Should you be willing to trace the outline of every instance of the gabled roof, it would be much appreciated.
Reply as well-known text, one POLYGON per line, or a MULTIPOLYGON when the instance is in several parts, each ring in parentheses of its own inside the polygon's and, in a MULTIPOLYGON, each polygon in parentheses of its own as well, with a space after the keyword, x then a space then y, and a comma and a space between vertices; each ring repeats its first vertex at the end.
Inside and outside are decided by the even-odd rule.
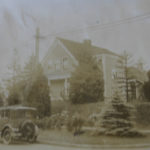
POLYGON ((115 56, 120 56, 104 48, 99 48, 101 47, 94 46, 91 44, 84 42, 82 43, 69 40, 61 38, 57 38, 59 37, 56 38, 68 49, 66 50, 69 50, 74 57, 78 60, 78 58, 81 54, 81 53, 86 51, 87 52, 91 53, 91 55, 106 54, 114 55, 115 56))
POLYGON ((135 80, 142 82, 143 84, 146 80, 147 81, 148 78, 146 72, 144 71, 142 71, 135 67, 129 67, 128 70, 128 78, 131 79, 137 79, 135 80))

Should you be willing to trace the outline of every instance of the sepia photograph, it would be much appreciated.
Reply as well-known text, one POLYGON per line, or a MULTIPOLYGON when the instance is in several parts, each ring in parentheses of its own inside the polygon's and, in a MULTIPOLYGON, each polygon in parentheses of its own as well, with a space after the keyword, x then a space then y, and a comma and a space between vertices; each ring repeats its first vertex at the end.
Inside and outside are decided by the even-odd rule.
POLYGON ((0 0, 0 150, 117 150, 150 150, 150 0, 0 0))

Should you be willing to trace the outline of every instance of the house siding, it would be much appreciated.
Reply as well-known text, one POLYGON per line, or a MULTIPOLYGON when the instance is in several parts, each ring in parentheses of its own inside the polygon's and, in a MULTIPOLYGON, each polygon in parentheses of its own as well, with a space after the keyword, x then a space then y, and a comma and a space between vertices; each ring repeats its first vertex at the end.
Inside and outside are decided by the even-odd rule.
POLYGON ((69 77, 70 79, 71 73, 74 70, 75 64, 73 60, 70 56, 64 49, 59 42, 55 42, 53 46, 52 44, 52 50, 51 48, 49 54, 43 62, 44 73, 45 73, 48 78, 50 85, 50 93, 52 100, 61 100, 64 92, 67 96, 68 86, 67 88, 68 82, 67 84, 69 77))
POLYGON ((124 68, 122 63, 118 61, 122 58, 116 56, 106 55, 108 54, 103 54, 103 62, 102 60, 103 64, 103 68, 104 82, 104 95, 105 99, 106 99, 110 100, 112 97, 116 89, 120 89, 119 90, 122 95, 124 95, 124 68))

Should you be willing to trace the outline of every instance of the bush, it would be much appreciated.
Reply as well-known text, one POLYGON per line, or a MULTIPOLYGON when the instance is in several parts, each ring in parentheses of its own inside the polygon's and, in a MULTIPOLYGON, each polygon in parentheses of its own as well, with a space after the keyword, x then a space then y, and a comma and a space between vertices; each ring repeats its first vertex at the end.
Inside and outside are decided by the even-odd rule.
POLYGON ((56 129, 61 129, 62 127, 63 126, 67 124, 68 117, 68 113, 67 111, 63 111, 61 114, 57 113, 59 114, 55 114, 50 117, 44 117, 46 118, 36 120, 36 124, 37 124, 39 128, 44 129, 53 129, 58 128, 56 129))
POLYGON ((55 114, 51 116, 52 124, 52 128, 55 128, 60 129, 64 126, 65 126, 68 119, 68 112, 66 111, 64 111, 60 114, 55 114))
POLYGON ((50 117, 46 117, 42 119, 37 119, 36 122, 37 126, 42 129, 50 129, 52 125, 51 126, 52 122, 51 124, 51 118, 50 117))
POLYGON ((96 126, 97 123, 99 123, 99 119, 101 114, 99 113, 95 113, 91 114, 88 118, 86 122, 87 125, 92 126, 96 126))
POLYGON ((103 112, 100 119, 100 129, 103 129, 100 132, 100 133, 105 135, 120 136, 126 136, 130 137, 137 136, 141 136, 142 134, 135 130, 134 126, 134 122, 132 114, 133 110, 134 110, 132 106, 128 105, 122 100, 120 98, 118 95, 115 95, 111 102, 106 105, 106 107, 103 112))
POLYGON ((70 105, 69 101, 63 101, 57 100, 59 101, 55 100, 57 101, 51 101, 51 110, 52 116, 54 114, 58 114, 59 112, 59 114, 63 112, 65 110, 67 110, 70 105))
POLYGON ((150 103, 148 102, 146 103, 142 103, 136 104, 136 120, 137 124, 138 124, 146 126, 150 125, 150 116, 149 118, 150 114, 150 103))
MULTIPOLYGON (((30 74, 35 73, 34 80, 32 81, 31 79, 31 84, 29 88, 27 84, 26 86, 28 87, 28 93, 25 98, 25 102, 27 106, 28 105, 36 108, 37 109, 37 113, 38 117, 42 118, 45 117, 49 117, 51 114, 51 100, 49 95, 50 89, 49 91, 48 79, 45 75, 42 67, 41 64, 38 64, 36 70, 35 68, 35 72, 31 72, 30 74)), ((32 75, 30 78, 32 79, 32 75)))
POLYGON ((148 79, 148 81, 144 83, 143 90, 145 96, 148 101, 150 101, 150 91, 149 93, 150 89, 150 69, 147 73, 148 79))
MULTIPOLYGON (((78 59, 80 60, 79 63, 80 63, 72 74, 70 81, 69 96, 69 100, 74 104, 79 104, 96 102, 105 100, 104 99, 104 85, 102 69, 102 63, 99 67, 97 64, 90 54, 87 53, 87 50, 82 57, 78 59)), ((82 52, 84 51, 83 49, 82 52)))
POLYGON ((71 130, 74 134, 75 135, 82 133, 81 132, 82 127, 84 123, 84 119, 80 117, 80 115, 76 113, 77 114, 74 114, 71 118, 70 116, 67 122, 67 127, 68 131, 70 131, 71 133, 71 130))

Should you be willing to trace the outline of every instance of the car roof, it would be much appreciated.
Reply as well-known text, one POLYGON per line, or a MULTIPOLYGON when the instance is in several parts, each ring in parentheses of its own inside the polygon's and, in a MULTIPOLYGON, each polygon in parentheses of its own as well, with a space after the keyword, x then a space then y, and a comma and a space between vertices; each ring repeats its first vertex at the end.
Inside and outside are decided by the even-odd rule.
POLYGON ((3 110, 35 110, 37 109, 33 107, 23 106, 18 106, 15 105, 11 106, 6 106, 0 107, 0 111, 3 110))

